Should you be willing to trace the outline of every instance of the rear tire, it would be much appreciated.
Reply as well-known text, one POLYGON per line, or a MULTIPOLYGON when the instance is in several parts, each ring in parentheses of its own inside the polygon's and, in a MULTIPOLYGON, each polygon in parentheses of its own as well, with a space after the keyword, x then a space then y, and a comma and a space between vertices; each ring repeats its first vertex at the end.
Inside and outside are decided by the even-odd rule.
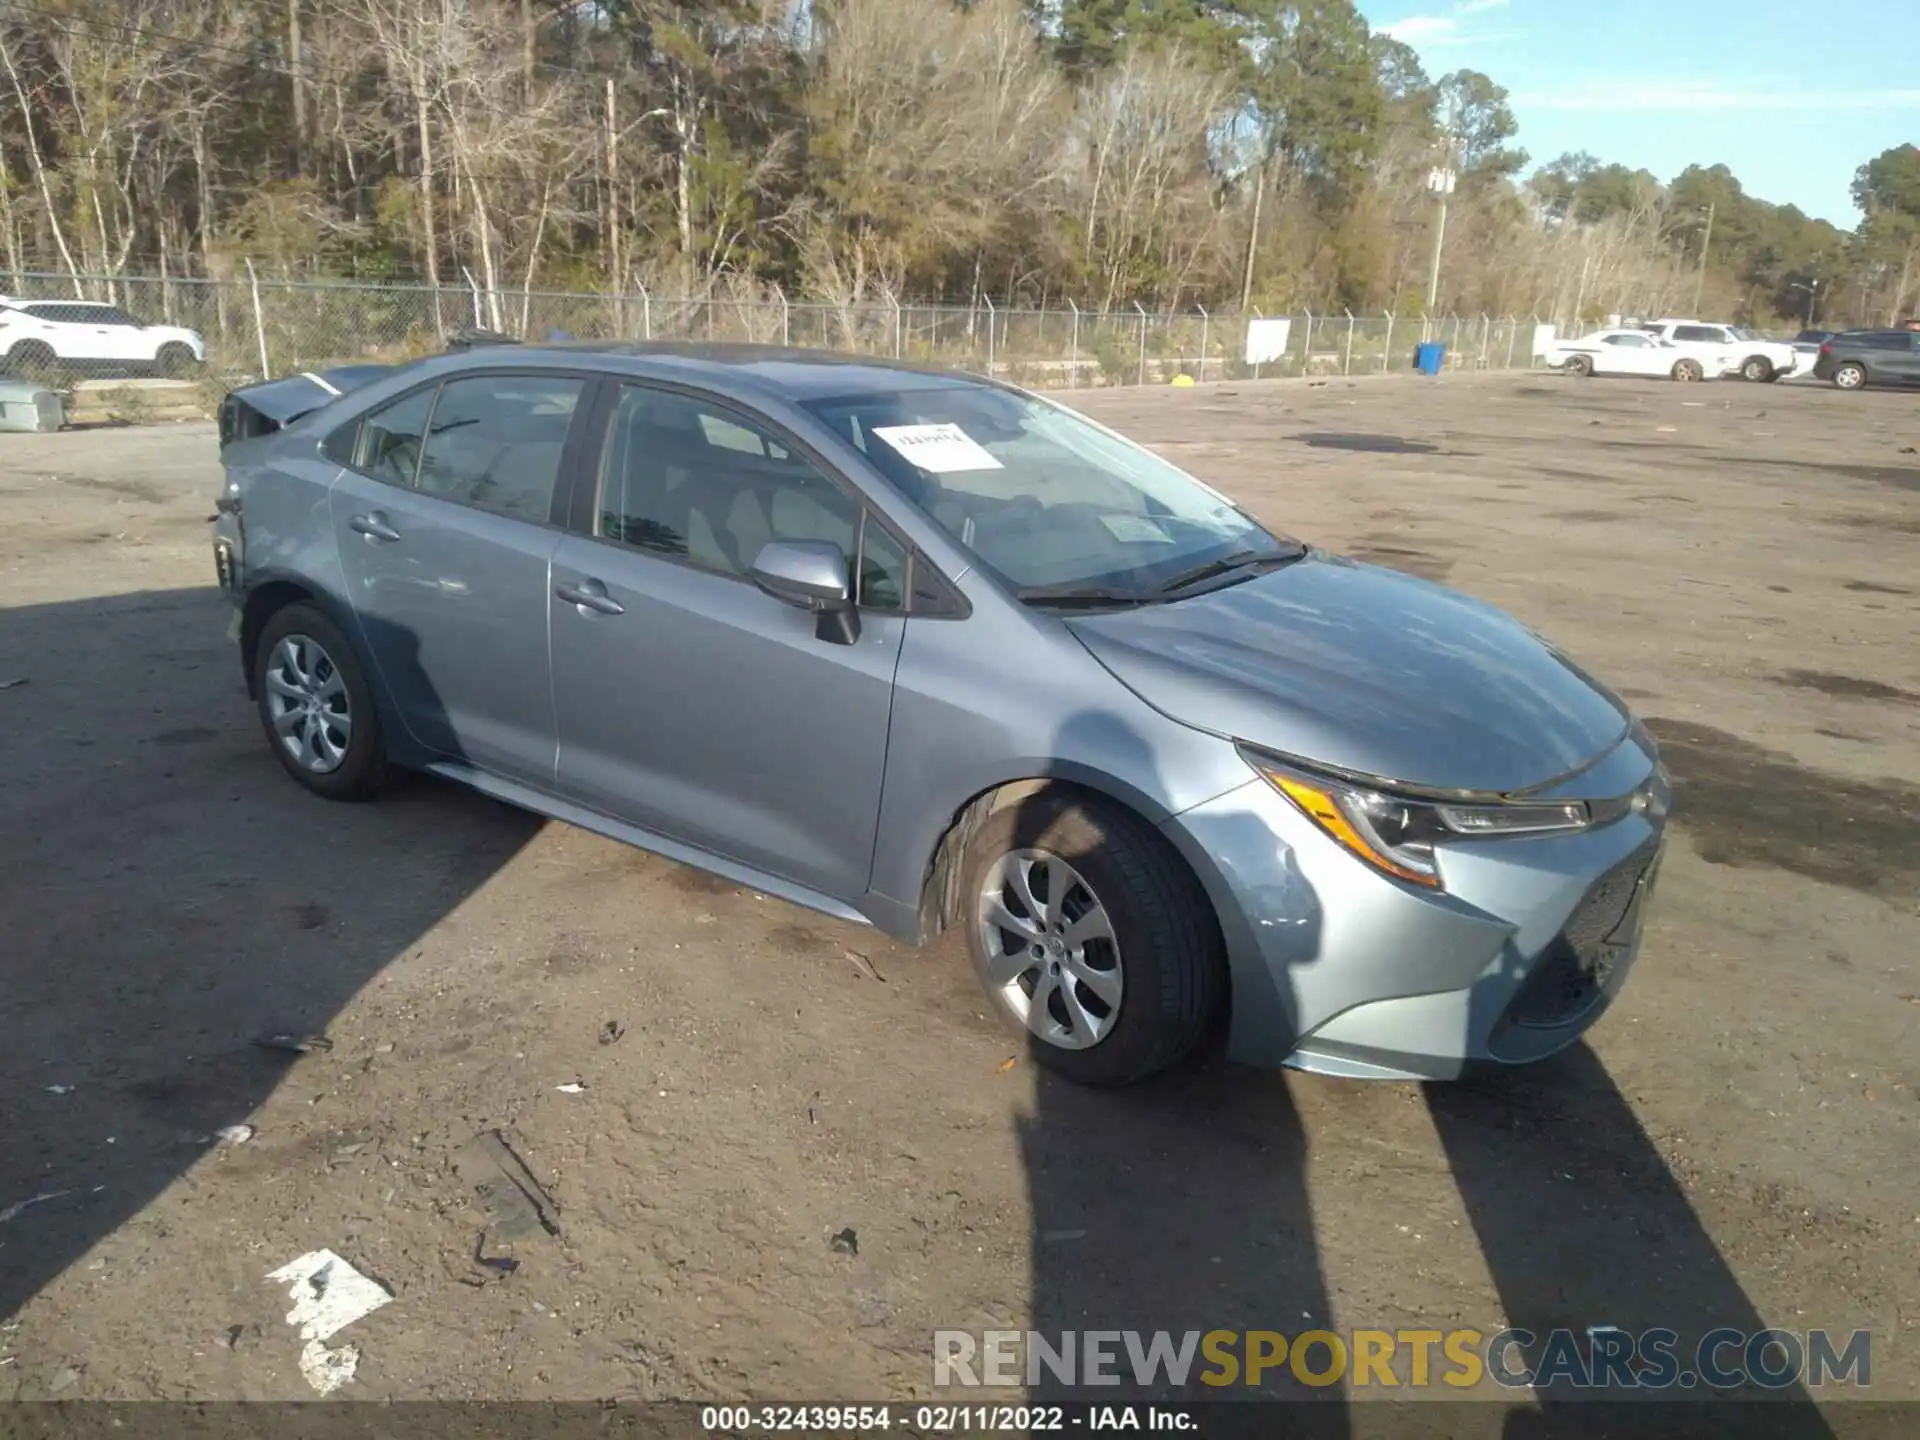
POLYGON ((1833 376, 1833 384, 1838 388, 1845 390, 1856 390, 1864 388, 1868 377, 1865 367, 1855 362, 1846 362, 1835 369, 1833 376))
POLYGON ((199 363, 192 350, 188 345, 178 342, 171 342, 161 347, 154 362, 155 373, 166 378, 181 378, 191 373, 199 363))
POLYGON ((963 923, 977 974, 1002 1017, 1022 1029, 1035 1062, 1081 1084, 1111 1088, 1137 1083, 1178 1063, 1198 1047, 1227 994, 1224 950, 1211 904, 1195 876, 1167 842, 1134 814, 1099 798, 1044 792, 988 815, 970 839, 962 869, 963 923), (1023 885, 1040 912, 1019 897, 1023 885))
POLYGON ((58 370, 58 358, 51 347, 40 341, 27 340, 19 343, 8 352, 5 358, 5 373, 28 378, 53 378, 58 370))
POLYGON ((1765 356, 1756 355, 1750 357, 1742 364, 1741 373, 1745 380, 1758 383, 1771 382, 1775 377, 1775 368, 1765 356))
POLYGON ((1675 382, 1691 383, 1700 381, 1704 375, 1703 367, 1697 361, 1690 359, 1680 359, 1674 366, 1671 372, 1671 377, 1675 382))
POLYGON ((258 712, 270 748, 288 774, 306 789, 325 798, 346 801, 368 800, 386 788, 392 777, 373 693, 349 640, 325 614, 310 604, 296 602, 274 613, 262 628, 254 658, 258 712))
POLYGON ((1588 357, 1581 355, 1571 356, 1565 363, 1564 369, 1567 374, 1580 378, 1587 378, 1592 376, 1594 372, 1592 362, 1588 357))

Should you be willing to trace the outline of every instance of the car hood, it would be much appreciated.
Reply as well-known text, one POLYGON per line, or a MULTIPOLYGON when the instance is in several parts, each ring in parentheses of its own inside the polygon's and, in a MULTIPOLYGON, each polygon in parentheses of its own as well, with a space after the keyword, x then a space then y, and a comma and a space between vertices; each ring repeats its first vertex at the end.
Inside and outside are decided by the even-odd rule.
POLYGON ((1581 768, 1620 742, 1632 723, 1624 704, 1545 641, 1505 613, 1453 590, 1386 569, 1312 551, 1305 558, 1266 575, 1172 603, 1066 619, 1070 629, 1115 676, 1155 708, 1187 724, 1318 765, 1432 789, 1511 793, 1537 788, 1581 768))

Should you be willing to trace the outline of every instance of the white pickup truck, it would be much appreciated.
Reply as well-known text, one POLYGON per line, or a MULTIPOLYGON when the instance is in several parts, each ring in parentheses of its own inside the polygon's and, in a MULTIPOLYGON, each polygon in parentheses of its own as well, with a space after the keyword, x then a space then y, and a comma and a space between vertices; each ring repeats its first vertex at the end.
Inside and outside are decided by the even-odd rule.
MULTIPOLYGON (((1739 374, 1748 381, 1762 382, 1777 380, 1795 372, 1804 359, 1790 343, 1770 341, 1741 327, 1693 320, 1666 319, 1645 324, 1639 327, 1700 358, 1705 365, 1727 364, 1718 374, 1739 374)), ((1709 367, 1708 375, 1718 375, 1709 367)))

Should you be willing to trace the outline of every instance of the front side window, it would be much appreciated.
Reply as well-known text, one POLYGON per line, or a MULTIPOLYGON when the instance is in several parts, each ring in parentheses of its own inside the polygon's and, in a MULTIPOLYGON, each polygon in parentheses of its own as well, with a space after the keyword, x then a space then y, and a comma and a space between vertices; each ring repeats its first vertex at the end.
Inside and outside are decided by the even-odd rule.
POLYGON ((549 517, 566 439, 585 381, 563 376, 488 374, 449 380, 440 389, 423 444, 415 484, 420 491, 509 517, 545 523, 549 517))
MULTIPOLYGON (((837 543, 852 565, 860 552, 862 509, 845 489, 769 432, 739 415, 692 396, 628 385, 614 410, 603 454, 598 529, 600 536, 733 576, 747 577, 762 546, 773 540, 819 540, 837 543)), ((905 559, 875 523, 868 530, 868 550, 875 570, 865 589, 892 599, 867 602, 893 609, 904 585, 905 559)))
POLYGON ((805 407, 865 455, 894 486, 938 523, 1000 581, 1030 599, 1071 598, 1066 591, 1099 591, 1129 599, 1161 598, 1203 569, 1297 557, 1304 547, 1272 534, 1219 494, 1158 457, 1060 406, 1024 394, 960 382, 927 388, 836 397, 810 402, 805 407))
POLYGON ((1725 335, 1719 330, 1704 326, 1677 326, 1674 333, 1674 339, 1685 342, 1702 342, 1719 343, 1725 340, 1725 335))
POLYGON ((117 307, 103 307, 97 311, 95 317, 98 324, 136 328, 141 328, 142 322, 127 312, 117 307))
POLYGON ((1623 333, 1607 337, 1605 343, 1628 348, 1647 348, 1649 344, 1648 338, 1640 335, 1623 333))

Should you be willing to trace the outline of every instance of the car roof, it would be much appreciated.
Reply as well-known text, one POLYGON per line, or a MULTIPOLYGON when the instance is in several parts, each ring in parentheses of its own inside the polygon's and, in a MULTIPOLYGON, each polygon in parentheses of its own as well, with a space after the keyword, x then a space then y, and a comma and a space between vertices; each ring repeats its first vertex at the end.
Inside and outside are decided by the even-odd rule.
POLYGON ((991 384, 983 378, 916 363, 818 350, 738 343, 679 341, 571 341, 534 344, 486 345, 429 363, 442 374, 549 364, 577 364, 586 356, 600 362, 592 368, 644 378, 675 380, 715 389, 741 388, 798 404, 846 395, 949 388, 983 388, 991 384))

